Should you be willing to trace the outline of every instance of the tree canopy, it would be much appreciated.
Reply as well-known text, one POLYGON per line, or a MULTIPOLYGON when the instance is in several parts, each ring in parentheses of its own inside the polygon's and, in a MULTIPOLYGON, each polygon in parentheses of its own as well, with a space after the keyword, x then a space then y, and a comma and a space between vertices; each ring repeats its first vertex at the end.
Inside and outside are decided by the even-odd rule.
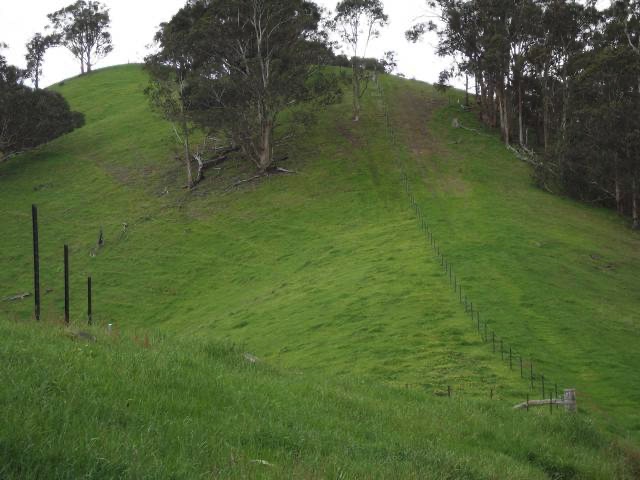
POLYGON ((359 121, 361 110, 361 98, 365 92, 369 78, 366 72, 366 66, 362 61, 366 54, 370 40, 379 35, 379 29, 387 24, 389 18, 384 11, 381 0, 343 0, 336 5, 336 13, 333 21, 333 25, 346 45, 350 49, 352 68, 353 112, 354 121, 359 121))
POLYGON ((4 57, 0 54, 0 161, 12 155, 48 142, 83 125, 84 121, 82 114, 72 112, 66 100, 58 93, 42 90, 33 90, 23 84, 25 72, 13 66, 9 65, 4 57))
POLYGON ((237 146, 260 172, 265 172, 274 162, 274 150, 281 144, 276 131, 282 111, 309 101, 331 101, 338 93, 336 83, 319 68, 331 57, 326 34, 320 29, 321 11, 315 3, 305 0, 199 0, 190 2, 162 27, 156 36, 159 52, 146 59, 156 85, 171 78, 175 86, 173 95, 168 114, 175 119, 175 112, 187 123, 183 113, 188 113, 188 119, 210 134, 225 137, 231 146, 237 146))
POLYGON ((60 40, 59 36, 54 34, 44 36, 40 33, 36 33, 26 45, 27 49, 26 59, 27 63, 26 75, 33 80, 35 88, 39 89, 39 82, 42 72, 45 54, 48 49, 58 44, 60 40))
POLYGON ((111 35, 108 31, 110 24, 109 10, 97 1, 79 0, 72 4, 48 15, 50 21, 61 43, 81 62, 81 73, 90 72, 97 60, 109 54, 113 49, 111 35))

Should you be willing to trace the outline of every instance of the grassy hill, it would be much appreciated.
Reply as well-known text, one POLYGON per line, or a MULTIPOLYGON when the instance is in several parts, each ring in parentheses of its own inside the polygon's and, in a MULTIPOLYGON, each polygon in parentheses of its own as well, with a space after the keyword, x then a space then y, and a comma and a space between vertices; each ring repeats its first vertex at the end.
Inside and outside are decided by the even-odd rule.
POLYGON ((6 476, 37 474, 149 477, 211 475, 367 478, 394 475, 442 478, 495 478, 508 470, 513 478, 606 478, 632 476, 634 446, 640 432, 638 366, 638 292, 633 281, 640 264, 640 241, 613 214, 542 193, 531 185, 527 168, 512 157, 492 134, 450 128, 453 117, 476 129, 474 119, 424 84, 385 76, 381 81, 400 143, 394 147, 383 124, 383 100, 373 92, 365 100, 366 115, 358 125, 350 122, 348 100, 321 113, 317 126, 295 142, 287 166, 299 173, 231 187, 251 172, 235 163, 211 175, 193 194, 182 190, 183 173, 170 127, 151 112, 142 93, 147 79, 137 65, 102 70, 56 87, 87 119, 87 126, 34 152, 0 166, 0 212, 2 216, 0 296, 31 290, 30 204, 40 207, 43 298, 45 323, 56 325, 62 315, 62 245, 71 245, 73 328, 85 323, 85 276, 93 275, 97 345, 71 343, 53 326, 33 327, 31 302, 0 302, 3 336, 0 352, 4 390, 0 398, 5 411, 0 446, 6 476), (555 384, 577 387, 583 412, 577 417, 510 411, 512 403, 540 396, 538 376, 533 391, 478 335, 418 227, 398 178, 406 170, 418 201, 467 294, 497 335, 555 384), (251 352, 264 361, 257 367, 245 365, 240 352, 251 352), (102 226, 107 244, 94 258, 91 254, 102 226), (114 323, 118 338, 103 334, 106 323, 114 323), (438 397, 451 386, 454 400, 438 397), (264 458, 275 467, 250 462, 264 458), (26 417, 28 428, 14 429, 26 417))

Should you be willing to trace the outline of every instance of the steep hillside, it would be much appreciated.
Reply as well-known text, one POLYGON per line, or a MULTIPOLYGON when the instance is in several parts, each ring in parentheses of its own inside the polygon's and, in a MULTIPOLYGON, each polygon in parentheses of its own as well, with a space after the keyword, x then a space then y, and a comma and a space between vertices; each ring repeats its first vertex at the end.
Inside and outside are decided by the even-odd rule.
MULTIPOLYGON (((523 399, 527 388, 494 362, 471 328, 464 312, 449 291, 440 267, 424 254, 423 239, 406 204, 376 98, 368 97, 368 114, 358 126, 350 121, 348 101, 320 115, 316 128, 298 141, 287 165, 300 173, 229 189, 238 180, 253 174, 234 164, 190 195, 182 189, 183 174, 171 128, 152 114, 142 93, 146 79, 138 66, 108 69, 60 87, 74 108, 87 114, 87 127, 3 168, 2 205, 10 234, 1 241, 11 260, 0 281, 1 292, 26 291, 31 289, 30 204, 40 206, 44 289, 54 289, 43 298, 48 318, 61 318, 63 295, 61 280, 62 244, 70 244, 72 271, 72 316, 75 322, 84 322, 86 275, 93 276, 95 319, 103 324, 112 323, 128 331, 153 328, 176 337, 227 340, 246 344, 246 348, 279 365, 334 374, 344 373, 443 392, 449 387, 486 398, 492 389, 523 399), (107 245, 95 257, 91 257, 102 225, 107 245)), ((31 317, 30 304, 1 304, 8 314, 24 320, 31 317)))
MULTIPOLYGON (((317 125, 296 141, 286 166, 299 173, 233 186, 252 175, 241 163, 227 165, 190 194, 182 188, 183 174, 171 128, 150 111, 142 92, 147 80, 138 65, 105 69, 56 87, 87 119, 87 126, 36 151, 0 166, 0 212, 2 216, 0 298, 32 290, 30 204, 39 205, 44 316, 48 324, 62 318, 62 244, 70 244, 73 328, 85 324, 86 275, 93 276, 97 346, 82 347, 61 338, 55 327, 32 327, 32 301, 0 302, 3 336, 11 339, 0 350, 4 380, 14 379, 2 398, 4 406, 25 397, 6 414, 4 431, 25 415, 33 414, 32 427, 50 417, 49 433, 59 440, 45 450, 63 463, 72 458, 54 449, 86 421, 96 436, 100 420, 92 420, 92 409, 108 408, 105 419, 118 425, 102 446, 116 459, 121 445, 136 445, 128 419, 119 420, 121 403, 140 395, 145 398, 134 415, 141 429, 153 423, 146 406, 156 391, 188 389, 193 402, 170 396, 158 411, 173 427, 158 434, 190 435, 192 422, 222 422, 208 410, 215 382, 238 373, 215 360, 250 351, 269 366, 237 374, 227 406, 252 398, 244 414, 261 434, 250 441, 228 425, 200 427, 189 442, 202 442, 218 433, 235 440, 202 448, 200 462, 215 450, 218 460, 243 458, 244 464, 266 452, 289 472, 299 459, 301 476, 339 476, 346 456, 345 475, 370 477, 377 466, 382 477, 400 467, 406 476, 424 477, 427 471, 446 478, 491 478, 508 468, 514 478, 608 478, 633 474, 623 451, 597 430, 606 428, 636 443, 640 432, 637 341, 640 297, 633 281, 640 266, 640 239, 612 214, 543 193, 531 185, 528 169, 503 148, 493 133, 481 131, 473 116, 425 84, 389 77, 381 79, 384 97, 374 90, 366 97, 364 118, 357 125, 350 121, 348 100, 319 114, 317 125), (403 171, 440 247, 488 330, 513 351, 513 371, 479 334, 415 219, 400 179, 403 171), (527 420, 509 406, 541 395, 541 373, 549 388, 576 386, 582 411, 578 418, 541 411, 527 420), (314 400, 322 386, 368 405, 361 415, 349 419, 350 406, 333 405, 333 398, 319 401, 304 420, 304 405, 314 400), (159 379, 139 389, 115 379, 142 376, 159 379), (439 458, 432 461, 424 453, 441 442, 457 423, 439 458), (392 144, 383 116, 385 102, 399 143, 392 144), (520 378, 519 356, 527 369, 533 359, 535 379, 520 378), (38 392, 50 393, 57 392, 51 408, 38 403, 38 392), (103 336, 106 323, 112 323, 123 341, 103 336), (331 431, 340 424, 355 432, 349 439, 331 431), (106 244, 92 257, 101 226, 106 244), (454 116, 476 131, 451 128, 454 116), (562 448, 583 435, 589 445, 562 448), (551 456, 543 460, 536 453, 543 443, 551 456), (220 341, 242 346, 240 350, 223 350, 220 341), (295 439, 283 426, 301 425, 295 439), (171 376, 158 373, 175 360, 171 376), (52 345, 32 351, 50 335, 52 345), (317 440, 316 429, 336 438, 317 440), (71 362, 69 368, 55 364, 56 357, 71 362), (455 401, 440 398, 450 387, 455 401), (309 448, 293 449, 311 436, 309 448), (111 392, 103 405, 99 399, 106 390, 111 392), (209 386, 194 394, 200 381, 209 386), (201 354, 209 348, 225 353, 201 354), (544 444, 551 428, 554 440, 544 444), (38 363, 48 367, 36 375, 38 363)), ((140 443, 141 459, 132 446, 116 470, 135 476, 134 468, 153 468, 148 457, 168 452, 155 441, 140 443)), ((7 432, 0 442, 6 459, 35 432, 7 432)), ((175 446, 174 468, 181 469, 189 447, 175 446)), ((83 472, 82 462, 98 461, 91 449, 68 471, 83 472)), ((19 457, 7 474, 29 467, 28 457, 19 457)), ((187 478, 208 468, 199 463, 179 475, 187 478)), ((44 457, 34 460, 33 469, 48 462, 44 457)), ((44 432, 33 448, 49 440, 44 432)))

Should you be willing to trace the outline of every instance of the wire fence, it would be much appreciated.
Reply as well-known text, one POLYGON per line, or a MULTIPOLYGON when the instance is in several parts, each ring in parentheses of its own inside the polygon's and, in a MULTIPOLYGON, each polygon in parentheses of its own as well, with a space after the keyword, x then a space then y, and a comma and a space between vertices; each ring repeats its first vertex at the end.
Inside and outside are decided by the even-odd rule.
MULTIPOLYGON (((527 357, 515 346, 507 343, 504 337, 499 336, 486 317, 470 297, 467 290, 460 282, 458 273, 443 250, 423 208, 416 199, 408 173, 401 160, 398 150, 394 148, 394 160, 400 174, 400 182, 421 231, 426 245, 442 271, 443 275, 461 307, 469 317, 471 325, 480 339, 495 355, 499 355, 503 365, 508 365, 509 369, 529 384, 531 392, 539 391, 542 399, 549 399, 551 404, 559 398, 558 384, 552 381, 537 369, 539 364, 531 356, 527 357)), ((34 263, 34 315, 36 319, 40 318, 39 252, 37 210, 35 205, 32 210, 34 263)), ((397 135, 390 118, 389 110, 383 87, 376 77, 375 83, 382 106, 386 132, 393 146, 397 147, 397 135)), ((65 322, 69 324, 69 277, 68 246, 64 245, 64 297, 65 303, 64 314, 65 322)), ((86 279, 86 318, 88 323, 92 323, 93 317, 92 293, 93 289, 92 279, 90 275, 86 279)), ((451 397, 460 390, 449 384, 446 390, 433 390, 436 395, 451 397)), ((78 221, 68 217, 64 211, 62 215, 56 216, 55 221, 76 226, 78 221)), ((3 212, 24 220, 29 218, 28 213, 3 212)), ((426 384, 405 383, 406 388, 425 388, 426 384)), ((129 227, 128 223, 123 223, 120 239, 126 236, 129 227)), ((497 391, 496 387, 487 388, 489 398, 493 398, 497 391)), ((97 248, 100 248, 104 236, 100 227, 97 248)))
MULTIPOLYGON (((424 236, 424 240, 429 250, 440 267, 443 274, 458 302, 470 319, 472 326, 482 342, 488 346, 493 354, 500 356, 501 363, 508 366, 511 371, 519 375, 522 380, 528 382, 531 393, 539 391, 542 399, 548 399, 552 405, 560 400, 558 383, 554 382, 537 368, 539 363, 531 356, 527 357, 514 345, 508 344, 504 338, 499 336, 486 317, 480 310, 477 303, 473 302, 465 287, 460 282, 458 272, 453 270, 453 266, 445 254, 429 220, 422 207, 416 199, 408 173, 400 158, 397 148, 397 135, 390 118, 388 105, 383 86, 376 77, 375 82, 383 110, 386 132, 394 148, 393 158, 400 173, 400 182, 408 200, 419 227, 424 236)), ((448 387, 447 396, 452 397, 452 388, 448 387)), ((493 398, 494 392, 492 388, 489 395, 493 398)), ((527 408, 529 404, 529 395, 527 395, 527 408)))

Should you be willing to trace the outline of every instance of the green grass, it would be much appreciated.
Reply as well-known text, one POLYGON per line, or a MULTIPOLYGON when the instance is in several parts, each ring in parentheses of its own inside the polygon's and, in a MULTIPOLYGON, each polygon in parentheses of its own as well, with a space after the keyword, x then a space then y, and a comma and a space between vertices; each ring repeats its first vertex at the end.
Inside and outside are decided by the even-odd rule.
POLYGON ((623 219, 610 212, 551 195, 534 187, 528 165, 518 162, 493 133, 482 129, 474 113, 465 113, 455 105, 440 109, 430 120, 420 118, 429 100, 422 85, 387 82, 390 97, 395 98, 394 118, 405 147, 401 153, 413 182, 414 192, 449 260, 454 264, 465 289, 499 336, 535 362, 540 371, 565 385, 575 385, 591 411, 608 420, 619 420, 620 434, 629 433, 637 439, 640 432, 640 378, 637 374, 640 358, 637 346, 640 341, 640 291, 637 287, 637 276, 640 269, 640 236, 629 229, 623 219), (451 127, 454 117, 481 133, 451 127), (416 124, 425 131, 417 134, 416 124))
POLYGON ((634 478, 624 446, 613 444, 586 417, 543 412, 514 412, 504 402, 470 401, 461 396, 448 399, 352 379, 335 380, 315 374, 301 375, 245 361, 240 349, 209 342, 182 342, 160 337, 131 340, 97 331, 98 343, 86 344, 69 340, 67 329, 1 322, 0 333, 5 340, 0 345, 2 361, 0 399, 0 478, 177 478, 344 478, 489 479, 634 478))
POLYGON ((73 324, 84 324, 85 276, 93 276, 95 319, 100 327, 112 322, 125 339, 153 334, 164 339, 151 350, 102 338, 88 349, 56 337, 55 329, 31 327, 32 302, 0 302, 3 334, 0 375, 15 379, 3 393, 1 406, 11 405, 0 439, 2 459, 16 458, 6 474, 57 472, 95 476, 170 476, 190 478, 198 474, 253 476, 257 467, 246 462, 263 454, 279 467, 257 469, 265 475, 350 478, 393 475, 442 478, 497 478, 507 471, 515 478, 610 478, 632 473, 603 427, 636 441, 640 427, 633 405, 638 403, 637 307, 640 294, 632 288, 640 257, 639 240, 612 214, 542 193, 531 186, 527 169, 508 154, 495 138, 449 128, 452 115, 473 123, 472 114, 461 114, 424 84, 385 76, 383 80, 402 144, 394 149, 384 127, 380 97, 367 95, 362 122, 349 121, 349 99, 320 113, 317 125, 294 142, 287 166, 300 173, 228 188, 251 173, 242 164, 232 163, 189 194, 183 188, 184 174, 171 128, 150 111, 142 93, 147 80, 138 65, 105 69, 56 87, 88 119, 85 127, 0 167, 0 212, 2 216, 0 296, 31 290, 30 204, 40 208, 42 275, 45 321, 55 324, 62 316, 62 244, 71 247, 73 324), (540 412, 527 418, 509 408, 528 394, 539 397, 481 341, 425 242, 400 185, 396 155, 409 173, 416 193, 443 248, 467 290, 500 337, 529 356, 561 387, 576 386, 586 411, 577 418, 540 412), (229 421, 223 418, 211 393, 228 380, 239 393, 224 400, 239 410, 229 421), (238 367, 238 351, 220 348, 220 343, 239 344, 265 362, 257 370, 238 367), (64 382, 66 395, 48 406, 39 395, 49 382, 64 382), (566 447, 578 436, 573 429, 587 429, 588 446, 566 447), (142 398, 131 420, 121 406, 138 395, 142 398), (90 446, 105 421, 110 426, 99 450, 90 446), (102 225, 107 245, 90 257, 102 225), (365 413, 350 417, 350 403, 335 400, 347 396, 365 413), (11 428, 33 414, 32 431, 11 428), (437 398, 452 385, 455 401, 437 398), (15 453, 12 446, 32 452, 33 460, 15 453), (154 394, 163 395, 155 409, 154 394), (38 433, 36 423, 49 425, 38 433))

